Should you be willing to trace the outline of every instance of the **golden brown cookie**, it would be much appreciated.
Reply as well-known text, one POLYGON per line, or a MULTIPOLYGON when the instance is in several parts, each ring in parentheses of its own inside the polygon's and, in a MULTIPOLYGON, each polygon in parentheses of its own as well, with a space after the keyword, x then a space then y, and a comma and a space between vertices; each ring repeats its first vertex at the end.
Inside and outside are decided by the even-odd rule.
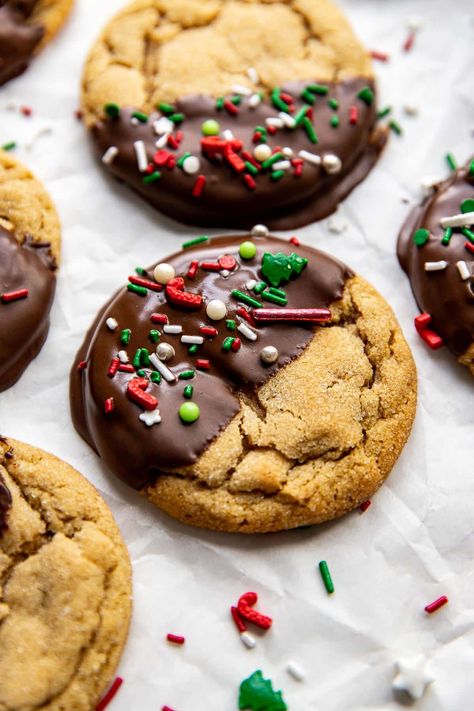
POLYGON ((370 284, 324 252, 270 237, 260 225, 248 236, 198 240, 156 267, 140 271, 101 311, 78 354, 71 375, 71 405, 75 426, 115 474, 182 522, 213 529, 251 533, 283 530, 330 520, 352 510, 376 491, 393 467, 410 433, 416 407, 416 372, 411 353, 390 307, 370 284))
POLYGON ((49 453, 11 439, 1 439, 0 448, 0 710, 89 711, 94 708, 113 675, 126 640, 131 609, 131 573, 128 553, 110 511, 96 490, 73 468, 49 453))
POLYGON ((56 283, 55 274, 59 261, 61 241, 59 220, 51 199, 42 185, 28 169, 7 153, 0 151, 0 391, 12 386, 40 351, 49 331, 49 314, 54 296, 56 283))
POLYGON ((292 228, 326 216, 365 177, 379 156, 387 133, 376 126, 376 100, 371 60, 333 0, 136 0, 119 13, 105 28, 90 53, 85 66, 82 85, 82 108, 98 157, 115 178, 123 180, 156 208, 179 221, 194 224, 249 228, 259 220, 277 229, 292 228))

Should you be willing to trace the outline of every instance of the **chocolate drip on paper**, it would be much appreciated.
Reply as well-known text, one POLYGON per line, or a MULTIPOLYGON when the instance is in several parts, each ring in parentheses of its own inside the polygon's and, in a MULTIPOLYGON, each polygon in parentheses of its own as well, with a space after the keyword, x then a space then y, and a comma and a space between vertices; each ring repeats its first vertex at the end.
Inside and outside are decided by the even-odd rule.
POLYGON ((28 21, 32 14, 38 0, 0 0, 0 85, 22 73, 27 67, 33 54, 44 35, 44 27, 38 24, 32 24, 28 21))

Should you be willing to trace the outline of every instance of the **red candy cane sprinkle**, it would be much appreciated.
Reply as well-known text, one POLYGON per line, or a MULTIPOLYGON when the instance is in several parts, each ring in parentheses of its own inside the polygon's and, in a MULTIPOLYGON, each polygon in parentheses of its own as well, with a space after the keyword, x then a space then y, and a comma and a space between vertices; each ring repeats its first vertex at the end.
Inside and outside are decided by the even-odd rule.
POLYGON ((230 101, 225 99, 224 103, 224 107, 228 112, 230 114, 234 116, 238 115, 239 114, 239 110, 236 105, 235 105, 230 101))
POLYGON ((95 709, 95 711, 103 711, 110 703, 117 693, 123 683, 123 679, 121 677, 117 677, 108 691, 103 698, 98 704, 95 709))
POLYGON ((247 627, 240 615, 237 607, 233 606, 230 608, 232 617, 237 628, 240 633, 247 631, 247 627))
POLYGON ((113 411, 115 407, 114 402, 114 397, 109 397, 111 398, 107 398, 104 402, 104 410, 105 414, 109 414, 113 411))
POLYGON ((5 293, 1 294, 1 299, 3 303, 10 303, 27 297, 29 292, 27 288, 5 293))
POLYGON ((176 635, 168 632, 167 636, 167 640, 171 643, 178 645, 184 645, 185 641, 185 637, 183 636, 176 635))
POLYGON ((414 321, 415 327, 418 333, 422 339, 430 349, 435 350, 441 348, 444 344, 443 339, 434 331, 428 328, 428 327, 432 320, 431 314, 423 313, 416 317, 414 321))
POLYGON ((429 614, 432 614, 443 606, 448 603, 448 599, 447 596, 443 595, 431 603, 425 606, 424 610, 429 614))
POLYGON ((272 624, 272 619, 255 610, 253 606, 258 602, 258 594, 254 592, 247 592, 241 596, 238 602, 237 608, 240 616, 246 620, 265 630, 270 628, 272 624))
POLYGON ((149 382, 146 378, 136 377, 129 381, 127 388, 127 394, 130 399, 145 410, 153 410, 157 408, 158 404, 158 400, 153 396, 145 391, 149 384, 149 382))
POLYGON ((198 294, 184 291, 185 283, 183 277, 175 277, 168 282, 166 286, 166 294, 169 301, 175 305, 192 309, 201 307, 202 303, 202 297, 198 294))
POLYGON ((192 192, 193 197, 199 198, 201 196, 207 181, 206 177, 203 175, 199 175, 194 185, 192 192))
POLYGON ((295 322, 306 322, 319 323, 331 320, 331 314, 330 310, 325 308, 293 309, 268 309, 261 308, 257 309, 252 309, 252 317, 258 322, 286 321, 295 322))

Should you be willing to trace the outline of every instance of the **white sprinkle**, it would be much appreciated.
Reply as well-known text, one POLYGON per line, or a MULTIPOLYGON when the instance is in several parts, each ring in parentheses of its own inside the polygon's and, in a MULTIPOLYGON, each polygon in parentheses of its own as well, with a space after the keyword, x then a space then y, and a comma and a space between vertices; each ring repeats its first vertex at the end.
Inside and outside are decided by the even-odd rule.
POLYGON ((462 280, 464 281, 470 278, 471 276, 471 271, 468 265, 465 261, 457 261, 456 266, 460 275, 462 280))
POLYGON ((160 136, 164 134, 168 134, 174 131, 174 124, 168 118, 163 116, 159 119, 153 122, 153 127, 156 134, 160 136))
POLYGON ((200 162, 199 157, 190 155, 183 161, 182 168, 186 174, 191 175, 198 173, 200 169, 200 162))
POLYGON ((436 186, 443 180, 438 176, 425 176, 421 181, 420 186, 421 184, 422 193, 424 197, 427 197, 434 193, 436 186))
POLYGON ((249 107, 251 108, 255 108, 260 104, 262 100, 260 95, 258 93, 254 93, 249 99, 249 107))
POLYGON ((129 358, 127 352, 124 350, 122 350, 118 352, 118 357, 121 363, 125 364, 129 362, 129 358))
POLYGON ((226 269, 222 270, 220 271, 221 276, 225 278, 229 276, 230 275, 230 271, 226 269))
POLYGON ((130 121, 131 125, 136 126, 138 126, 141 122, 135 117, 131 117, 130 121))
POLYGON ((328 223, 328 227, 329 231, 335 234, 340 234, 346 230, 348 226, 347 220, 341 216, 336 214, 329 219, 328 223))
POLYGON ((256 641, 254 637, 249 633, 247 632, 243 632, 240 636, 241 640, 245 647, 249 649, 253 649, 256 645, 256 641))
POLYGON ((150 361, 156 370, 164 377, 167 382, 175 382, 177 379, 170 369, 160 360, 156 354, 150 354, 150 361))
POLYGON ((253 67, 251 67, 247 69, 247 74, 249 78, 254 84, 258 84, 260 80, 259 77, 257 70, 253 67))
POLYGON ((199 345, 203 344, 204 340, 205 339, 201 336, 182 335, 184 336, 181 336, 181 342, 187 344, 192 344, 199 345))
POLYGON ((174 335, 178 335, 182 333, 182 326, 180 325, 165 324, 163 327, 163 332, 169 334, 174 335))
POLYGON ((251 232, 251 236, 254 237, 267 237, 269 234, 269 230, 267 226, 262 224, 257 224, 252 228, 251 232))
POLYGON ((272 168, 274 171, 281 170, 285 171, 291 168, 291 164, 290 161, 284 160, 283 160, 273 164, 272 168))
POLYGON ((407 26, 409 30, 414 31, 418 31, 422 28, 423 24, 423 20, 420 16, 412 15, 407 20, 407 26))
POLYGON ((283 120, 279 118, 275 117, 269 117, 265 119, 265 121, 266 125, 270 127, 279 128, 283 128, 285 124, 283 120))
POLYGON ((228 141, 230 141, 234 139, 234 135, 231 129, 225 129, 222 133, 224 139, 228 141))
POLYGON ((282 148, 282 152, 286 157, 290 158, 293 157, 294 153, 293 149, 289 147, 284 147, 282 148))
POLYGON ((474 212, 470 212, 466 213, 463 213, 448 217, 442 218, 440 222, 443 228, 452 227, 468 227, 474 224, 474 212))
POLYGON ((257 282, 258 281, 251 279, 253 280, 249 280, 246 284, 246 288, 250 291, 256 286, 257 282))
POLYGON ((323 167, 325 168, 326 172, 330 174, 334 174, 339 173, 342 167, 342 163, 339 157, 334 154, 325 154, 322 160, 323 167))
POLYGON ((432 271, 439 271, 443 270, 448 266, 448 262, 444 260, 440 260, 440 261, 429 262, 425 262, 424 265, 424 269, 429 272, 432 271))
POLYGON ((115 146, 110 146, 103 155, 102 160, 102 162, 106 165, 107 165, 111 164, 119 153, 119 149, 115 146))
POLYGON ((140 421, 144 422, 147 427, 150 427, 156 424, 161 423, 162 418, 161 418, 159 409, 155 409, 151 411, 146 411, 139 415, 140 421))
POLYGON ((419 114, 419 109, 416 105, 412 104, 406 104, 404 107, 404 111, 407 115, 411 116, 415 116, 419 114))
POLYGON ((237 330, 249 340, 252 341, 256 341, 257 339, 257 334, 247 325, 248 324, 241 322, 237 328, 237 330))
POLYGON ((106 320, 106 324, 108 328, 112 331, 114 331, 117 329, 118 325, 118 323, 116 319, 111 317, 106 320))
POLYGON ((303 159, 312 164, 316 165, 320 165, 321 161, 321 157, 319 155, 309 152, 305 150, 301 150, 300 152, 299 150, 299 156, 303 159))
POLYGON ((234 84, 231 88, 232 93, 244 96, 249 96, 252 94, 252 90, 248 87, 238 84, 234 84))
POLYGON ((285 126, 289 128, 293 128, 296 126, 296 122, 293 116, 286 112, 280 112, 278 115, 280 119, 284 122, 285 126))
POLYGON ((294 662, 290 661, 286 668, 287 672, 296 680, 301 682, 305 680, 306 675, 303 669, 298 665, 294 662))
POLYGON ((146 172, 148 166, 148 162, 145 145, 143 141, 139 140, 134 142, 134 147, 136 155, 137 160, 138 168, 140 172, 146 172))
POLYGON ((167 133, 160 137, 155 143, 156 148, 160 149, 165 147, 168 141, 169 133, 167 133))

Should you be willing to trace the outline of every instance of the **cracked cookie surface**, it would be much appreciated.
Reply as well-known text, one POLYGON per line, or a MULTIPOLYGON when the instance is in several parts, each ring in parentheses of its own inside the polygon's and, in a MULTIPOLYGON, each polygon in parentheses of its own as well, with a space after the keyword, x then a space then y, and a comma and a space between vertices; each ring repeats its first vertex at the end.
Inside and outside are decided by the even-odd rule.
POLYGON ((48 453, 11 439, 1 439, 0 444, 0 484, 9 491, 10 503, 0 535, 0 711, 13 711, 42 709, 50 711, 89 711, 94 708, 113 675, 126 640, 131 609, 131 570, 127 551, 109 509, 96 490, 72 467, 48 453))
POLYGON ((131 3, 108 24, 91 50, 83 73, 82 108, 98 154, 115 177, 123 180, 159 210, 181 221, 194 224, 250 228, 259 219, 273 228, 284 229, 307 223, 327 215, 369 172, 385 143, 386 134, 376 126, 375 95, 370 59, 341 12, 330 0, 314 3, 309 0, 259 2, 252 0, 141 0, 131 3), (283 174, 249 165, 257 142, 288 149, 278 164, 284 163, 283 174), (220 154, 214 145, 202 144, 202 123, 210 119, 219 123, 220 154), (136 167, 135 142, 142 141, 153 178, 144 175, 146 164, 136 167), (183 117, 174 127, 168 123, 167 104, 173 117, 183 117), (114 116, 103 114, 106 104, 114 106, 114 116), (313 153, 313 158, 301 158, 300 151, 313 153), (333 158, 325 162, 326 155, 338 158, 335 169, 333 158), (183 165, 189 153, 195 160, 183 165), (160 129, 168 125, 169 138, 160 129), (287 166, 287 157, 298 162, 287 166))
POLYGON ((218 530, 248 532, 276 531, 326 521, 350 511, 374 493, 392 469, 410 433, 416 407, 416 372, 411 353, 390 307, 368 283, 325 253, 271 237, 251 238, 257 250, 254 258, 240 258, 241 237, 215 239, 168 258, 182 289, 202 298, 202 304, 190 311, 175 305, 153 280, 154 267, 143 272, 150 291, 141 294, 124 288, 104 307, 88 334, 71 372, 71 405, 75 426, 115 474, 140 491, 162 509, 184 522, 218 530), (280 308, 281 302, 271 301, 271 290, 291 308, 330 308, 332 321, 318 326, 291 322, 249 324, 253 311, 245 306, 251 297, 258 307, 280 308), (265 253, 273 256, 268 262, 287 265, 294 253, 308 264, 282 284, 270 287, 262 270, 265 253), (156 400, 157 421, 147 426, 140 412, 146 408, 127 394, 130 381, 142 380, 140 387, 156 400), (159 345, 172 346, 172 356, 164 362, 171 378, 157 383, 155 346, 149 342, 153 328, 159 345), (201 409, 198 421, 184 425, 177 412, 188 396, 201 409), (226 304, 226 317, 216 322, 206 316, 209 302, 217 299, 226 304), (263 348, 277 347, 277 360, 270 364, 262 362, 263 348), (191 353, 184 337, 203 333, 202 343, 191 353), (218 266, 220 258, 223 265, 235 263, 231 271, 218 266), (193 263, 197 272, 189 276, 193 263))

